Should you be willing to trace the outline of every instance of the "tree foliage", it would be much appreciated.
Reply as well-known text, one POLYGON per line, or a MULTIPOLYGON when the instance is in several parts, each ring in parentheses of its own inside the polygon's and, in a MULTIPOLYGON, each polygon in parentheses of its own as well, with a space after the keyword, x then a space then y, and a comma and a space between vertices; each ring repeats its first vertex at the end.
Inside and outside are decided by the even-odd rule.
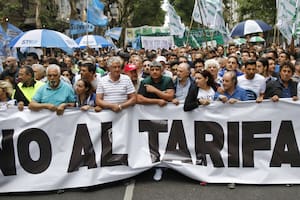
POLYGON ((247 19, 259 19, 264 21, 269 24, 273 25, 275 24, 276 16, 276 0, 236 0, 238 4, 238 8, 237 10, 239 18, 239 22, 247 19))
POLYGON ((152 1, 146 0, 140 0, 134 2, 134 12, 132 16, 132 27, 145 25, 154 26, 159 26, 163 25, 164 21, 165 12, 160 8, 161 2, 160 0, 150 0, 152 1))

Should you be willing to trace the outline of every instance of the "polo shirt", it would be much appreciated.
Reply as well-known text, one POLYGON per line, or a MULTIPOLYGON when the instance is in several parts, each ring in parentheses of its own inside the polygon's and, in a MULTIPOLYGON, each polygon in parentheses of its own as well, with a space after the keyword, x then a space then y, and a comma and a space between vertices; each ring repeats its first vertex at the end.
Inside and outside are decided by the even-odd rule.
POLYGON ((100 79, 97 87, 96 94, 103 94, 103 100, 112 103, 122 103, 127 101, 128 99, 128 95, 136 92, 133 84, 131 80, 127 75, 121 74, 119 80, 115 81, 111 80, 110 75, 111 74, 108 74, 100 79))
POLYGON ((33 100, 39 103, 48 103, 58 106, 63 103, 73 103, 76 101, 75 96, 75 94, 73 88, 67 83, 61 80, 57 88, 54 89, 50 87, 48 83, 40 87, 32 99, 33 100))
POLYGON ((140 94, 148 98, 159 99, 160 99, 160 97, 153 93, 148 93, 146 90, 145 84, 148 84, 153 86, 161 91, 165 91, 168 89, 174 89, 174 84, 171 78, 170 77, 162 76, 159 82, 154 82, 150 76, 141 81, 140 88, 139 86, 138 94, 140 94))

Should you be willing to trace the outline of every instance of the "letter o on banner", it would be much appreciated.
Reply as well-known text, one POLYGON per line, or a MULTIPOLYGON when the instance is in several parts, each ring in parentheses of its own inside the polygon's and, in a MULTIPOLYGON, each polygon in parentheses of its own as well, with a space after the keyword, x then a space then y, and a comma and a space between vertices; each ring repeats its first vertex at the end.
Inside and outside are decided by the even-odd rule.
POLYGON ((52 157, 52 155, 51 144, 48 136, 43 130, 35 128, 31 128, 33 129, 28 129, 22 132, 19 137, 17 145, 18 149, 18 155, 20 163, 21 166, 28 172, 34 174, 42 173, 44 171, 49 167, 52 157), (34 141, 38 144, 40 151, 40 155, 38 159, 36 161, 32 159, 30 155, 30 151, 29 147, 31 142, 32 142, 34 141))

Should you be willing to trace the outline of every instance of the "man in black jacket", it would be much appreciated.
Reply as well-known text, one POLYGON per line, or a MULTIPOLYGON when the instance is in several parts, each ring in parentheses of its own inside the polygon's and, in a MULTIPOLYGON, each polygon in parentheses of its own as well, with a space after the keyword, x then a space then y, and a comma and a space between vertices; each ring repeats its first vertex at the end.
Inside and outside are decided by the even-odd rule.
POLYGON ((279 77, 277 80, 273 80, 268 82, 266 87, 265 98, 271 98, 273 102, 275 102, 279 101, 279 98, 293 98, 293 100, 298 100, 297 93, 297 85, 298 83, 292 80, 292 77, 294 73, 295 69, 294 65, 290 62, 285 62, 280 66, 280 70, 279 77))

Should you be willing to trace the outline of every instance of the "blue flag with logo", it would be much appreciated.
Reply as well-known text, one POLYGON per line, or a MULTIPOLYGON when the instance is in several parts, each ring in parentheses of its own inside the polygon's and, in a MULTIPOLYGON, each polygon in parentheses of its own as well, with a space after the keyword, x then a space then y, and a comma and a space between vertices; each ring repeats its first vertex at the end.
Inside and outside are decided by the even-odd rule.
POLYGON ((70 33, 71 35, 80 34, 88 32, 93 32, 95 27, 93 24, 80 21, 81 20, 70 20, 70 33))
POLYGON ((105 16, 103 12, 104 8, 104 4, 99 0, 90 0, 88 1, 87 12, 87 21, 92 24, 96 26, 105 26, 108 24, 108 20, 107 16, 105 16))

